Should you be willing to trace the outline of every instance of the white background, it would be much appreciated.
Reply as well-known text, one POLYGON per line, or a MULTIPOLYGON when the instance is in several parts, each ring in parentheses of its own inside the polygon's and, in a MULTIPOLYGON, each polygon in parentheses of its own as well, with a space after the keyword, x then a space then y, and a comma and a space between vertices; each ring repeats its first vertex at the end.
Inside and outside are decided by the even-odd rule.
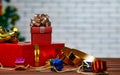
POLYGON ((52 23, 53 30, 52 35, 52 41, 58 43, 60 42, 65 43, 66 46, 68 47, 77 49, 92 55, 98 57, 120 57, 120 0, 11 0, 11 3, 9 4, 16 6, 18 9, 18 14, 19 14, 21 18, 17 23, 17 25, 21 33, 21 35, 26 37, 26 41, 31 41, 30 28, 30 19, 36 14, 42 14, 40 13, 48 14, 52 23))

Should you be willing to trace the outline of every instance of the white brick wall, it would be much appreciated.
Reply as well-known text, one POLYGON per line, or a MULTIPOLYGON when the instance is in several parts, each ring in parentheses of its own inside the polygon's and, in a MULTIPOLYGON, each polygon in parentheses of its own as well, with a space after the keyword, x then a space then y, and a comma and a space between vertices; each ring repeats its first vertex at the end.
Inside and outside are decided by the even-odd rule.
POLYGON ((53 37, 52 41, 55 42, 63 42, 69 47, 78 49, 83 51, 94 56, 99 57, 120 57, 120 13, 120 0, 11 0, 11 3, 9 4, 12 4, 17 7, 19 12, 18 13, 20 14, 21 18, 17 24, 22 34, 22 35, 26 37, 26 41, 30 41, 30 25, 29 27, 30 22, 30 18, 33 18, 34 14, 39 13, 45 13, 49 15, 52 22, 53 32, 53 37))

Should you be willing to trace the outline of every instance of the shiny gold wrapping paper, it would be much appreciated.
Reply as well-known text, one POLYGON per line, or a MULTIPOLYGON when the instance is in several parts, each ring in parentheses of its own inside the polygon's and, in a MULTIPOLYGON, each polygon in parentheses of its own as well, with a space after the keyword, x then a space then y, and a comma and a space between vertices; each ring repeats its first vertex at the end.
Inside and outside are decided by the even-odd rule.
POLYGON ((96 60, 96 58, 81 51, 76 49, 72 49, 67 47, 64 47, 62 50, 63 54, 61 58, 65 64, 73 65, 77 66, 81 65, 83 60, 87 60, 92 61, 92 62, 96 60), (71 60, 70 56, 71 52, 73 54, 73 58, 71 60))

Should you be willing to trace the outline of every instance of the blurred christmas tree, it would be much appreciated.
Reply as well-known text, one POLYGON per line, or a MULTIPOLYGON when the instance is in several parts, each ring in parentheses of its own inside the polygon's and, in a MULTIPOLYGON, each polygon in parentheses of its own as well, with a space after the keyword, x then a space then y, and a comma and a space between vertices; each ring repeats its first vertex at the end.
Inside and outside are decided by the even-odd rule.
MULTIPOLYGON (((8 31, 16 24, 16 20, 17 22, 20 18, 18 14, 17 13, 17 8, 13 6, 7 5, 9 6, 6 6, 5 10, 2 9, 3 5, 2 4, 2 0, 0 0, 0 26, 2 26, 8 30, 8 31), (4 10, 4 14, 3 12, 4 10)), ((19 41, 25 41, 25 38, 20 35, 20 33, 19 31, 17 37, 19 41)), ((9 0, 3 0, 8 3, 11 1, 9 0)))

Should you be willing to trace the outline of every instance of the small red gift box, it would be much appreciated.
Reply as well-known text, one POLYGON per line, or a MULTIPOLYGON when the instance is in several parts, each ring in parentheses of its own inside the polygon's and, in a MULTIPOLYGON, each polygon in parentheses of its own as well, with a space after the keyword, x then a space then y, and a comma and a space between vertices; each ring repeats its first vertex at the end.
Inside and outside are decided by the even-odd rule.
MULTIPOLYGON (((34 52, 35 48, 34 50, 34 45, 33 45, 30 43, 20 43, 22 44, 18 43, 20 44, 0 44, 0 62, 3 66, 8 67, 15 67, 15 62, 17 58, 24 58, 25 60, 25 65, 30 64, 28 65, 35 66, 35 56, 34 52)), ((55 58, 57 55, 57 51, 62 49, 64 46, 64 44, 62 43, 55 43, 57 44, 43 45, 39 45, 38 44, 40 53, 39 58, 39 62, 40 60, 39 65, 40 66, 45 65, 45 63, 48 59, 55 58)))
POLYGON ((31 40, 32 44, 46 45, 51 44, 51 39, 52 35, 51 37, 52 29, 52 27, 48 26, 50 27, 31 27, 31 40))
POLYGON ((93 71, 96 72, 103 72, 107 71, 107 66, 106 61, 100 60, 96 60, 93 64, 93 71))

